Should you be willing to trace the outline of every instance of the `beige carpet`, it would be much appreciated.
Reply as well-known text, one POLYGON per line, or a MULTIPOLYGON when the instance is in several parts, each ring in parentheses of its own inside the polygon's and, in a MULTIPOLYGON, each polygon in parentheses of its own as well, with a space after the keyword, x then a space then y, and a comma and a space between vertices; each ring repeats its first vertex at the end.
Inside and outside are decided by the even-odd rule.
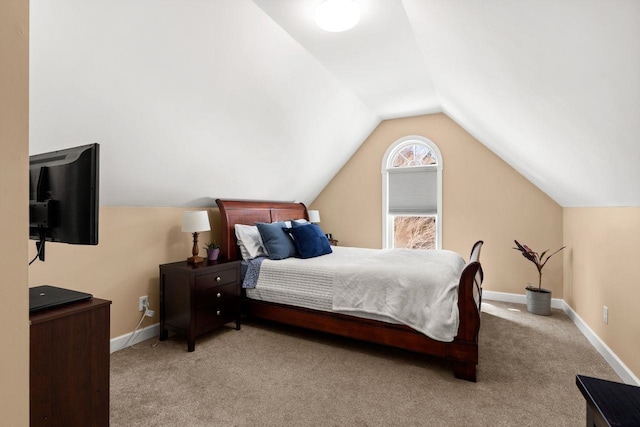
POLYGON ((197 339, 195 353, 186 353, 186 340, 175 336, 151 349, 151 340, 113 354, 111 358, 111 426, 581 426, 585 425, 585 401, 575 385, 575 374, 582 374, 619 381, 618 377, 563 312, 556 310, 548 317, 530 315, 522 305, 486 301, 483 305, 478 383, 455 380, 449 366, 441 360, 383 347, 282 326, 247 321, 239 332, 227 327, 197 339))

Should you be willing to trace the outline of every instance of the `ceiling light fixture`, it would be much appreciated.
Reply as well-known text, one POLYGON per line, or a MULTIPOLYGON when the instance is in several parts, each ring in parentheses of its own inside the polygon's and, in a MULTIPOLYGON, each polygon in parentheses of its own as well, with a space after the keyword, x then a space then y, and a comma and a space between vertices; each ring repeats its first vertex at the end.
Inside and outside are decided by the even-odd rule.
POLYGON ((317 7, 315 13, 315 18, 316 22, 323 30, 331 32, 342 32, 352 28, 360 21, 360 7, 354 0, 326 0, 317 7))

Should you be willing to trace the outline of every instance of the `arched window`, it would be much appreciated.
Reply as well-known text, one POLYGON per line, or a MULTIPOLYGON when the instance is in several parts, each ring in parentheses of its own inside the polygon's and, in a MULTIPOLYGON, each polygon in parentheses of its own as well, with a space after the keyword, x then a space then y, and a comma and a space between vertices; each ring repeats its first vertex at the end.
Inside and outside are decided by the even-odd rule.
POLYGON ((442 222, 441 218, 442 192, 442 157, 435 143, 424 137, 412 135, 399 139, 390 146, 384 156, 382 165, 383 183, 383 248, 441 249, 442 222))

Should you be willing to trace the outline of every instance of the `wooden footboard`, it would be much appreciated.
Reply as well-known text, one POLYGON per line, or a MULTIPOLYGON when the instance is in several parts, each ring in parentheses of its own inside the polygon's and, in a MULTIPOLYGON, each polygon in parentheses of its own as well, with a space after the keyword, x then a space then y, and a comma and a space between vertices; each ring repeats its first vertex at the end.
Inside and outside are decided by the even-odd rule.
MULTIPOLYGON (((249 316, 360 340, 399 348, 415 352, 444 358, 450 361, 456 378, 476 382, 476 369, 478 362, 478 335, 480 324, 479 307, 475 304, 471 287, 467 291, 472 295, 469 302, 465 292, 459 292, 460 327, 453 342, 443 342, 434 340, 408 326, 361 318, 344 314, 314 310, 305 308, 254 300, 244 297, 243 302, 243 311, 249 316)), ((461 288, 467 286, 462 281, 474 277, 480 265, 476 262, 468 265, 462 273, 461 288)))
POLYGON ((478 339, 480 322, 481 280, 476 278, 479 274, 482 275, 480 263, 476 261, 468 263, 463 271, 460 279, 458 291, 458 305, 460 320, 458 331, 453 343, 450 355, 448 357, 452 362, 455 378, 476 382, 476 367, 478 363, 478 339), (478 292, 478 299, 473 295, 478 292))
MULTIPOLYGON (((458 333, 453 342, 442 342, 434 340, 407 326, 366 319, 339 313, 327 312, 243 298, 243 309, 247 315, 254 317, 370 342, 381 344, 444 358, 451 362, 455 377, 476 382, 476 369, 478 362, 478 336, 480 325, 480 311, 482 271, 478 260, 480 247, 483 242, 478 242, 472 251, 471 262, 464 268, 459 283, 458 306, 460 319, 458 333)), ((308 218, 306 207, 300 203, 224 200, 216 200, 220 210, 222 221, 222 254, 230 259, 239 259, 234 228, 236 224, 253 225, 255 221, 268 222, 304 218, 308 218)))

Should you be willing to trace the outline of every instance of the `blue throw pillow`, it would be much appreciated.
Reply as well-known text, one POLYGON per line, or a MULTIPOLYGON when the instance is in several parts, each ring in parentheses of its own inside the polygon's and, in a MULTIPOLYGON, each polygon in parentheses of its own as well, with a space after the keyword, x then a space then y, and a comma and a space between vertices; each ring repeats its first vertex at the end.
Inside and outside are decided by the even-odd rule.
POLYGON ((298 254, 300 258, 310 258, 332 253, 332 250, 329 242, 322 230, 317 224, 308 223, 293 225, 288 231, 293 237, 298 254))
POLYGON ((284 222, 267 223, 255 222, 256 225, 263 241, 264 246, 267 250, 269 258, 273 260, 279 260, 288 258, 296 255, 296 248, 290 236, 283 230, 287 227, 284 222))

